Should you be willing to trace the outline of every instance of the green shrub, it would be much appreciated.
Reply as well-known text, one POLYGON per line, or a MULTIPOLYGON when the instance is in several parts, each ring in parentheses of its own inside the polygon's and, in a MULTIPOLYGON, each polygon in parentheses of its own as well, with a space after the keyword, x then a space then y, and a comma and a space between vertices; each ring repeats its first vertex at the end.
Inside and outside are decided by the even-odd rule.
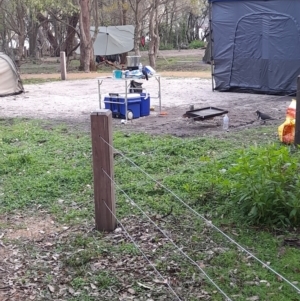
POLYGON ((204 42, 200 40, 196 40, 192 41, 189 45, 189 48, 192 49, 196 49, 201 48, 205 46, 205 42, 204 42))
POLYGON ((290 154, 288 147, 282 146, 271 145, 267 147, 258 147, 249 149, 242 151, 236 163, 228 171, 226 175, 232 179, 229 199, 242 215, 245 220, 252 224, 262 224, 270 226, 281 226, 300 225, 300 178, 299 174, 300 166, 298 153, 290 154))

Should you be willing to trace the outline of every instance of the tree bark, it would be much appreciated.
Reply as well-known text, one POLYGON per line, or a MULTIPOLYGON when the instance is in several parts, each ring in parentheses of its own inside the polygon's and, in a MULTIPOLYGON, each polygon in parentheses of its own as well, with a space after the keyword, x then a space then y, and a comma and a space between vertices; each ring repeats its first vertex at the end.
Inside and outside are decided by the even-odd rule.
POLYGON ((156 59, 159 49, 160 40, 159 33, 159 24, 158 9, 160 4, 161 4, 160 0, 153 0, 153 4, 152 8, 150 12, 149 21, 149 35, 150 39, 149 44, 149 49, 148 53, 150 66, 153 68, 157 67, 156 66, 156 59))
MULTIPOLYGON (((121 0, 121 4, 122 6, 121 10, 122 10, 121 15, 122 21, 121 19, 122 24, 121 22, 122 25, 127 25, 127 13, 128 9, 127 4, 127 0, 121 0)), ((122 53, 121 56, 121 62, 119 62, 123 65, 125 65, 127 63, 126 58, 128 56, 128 52, 124 53, 122 53)))
POLYGON ((72 52, 74 48, 74 41, 76 33, 76 27, 79 20, 79 13, 75 12, 68 20, 67 35, 65 44, 66 44, 65 50, 67 58, 67 64, 69 61, 69 57, 72 56, 72 52))
POLYGON ((29 25, 28 35, 29 37, 29 54, 31 57, 35 57, 36 55, 36 45, 38 29, 38 25, 36 21, 34 19, 31 12, 30 16, 29 25))
POLYGON ((54 55, 55 57, 59 57, 60 55, 60 48, 57 39, 58 38, 54 36, 50 28, 50 24, 49 19, 39 12, 37 15, 37 18, 47 35, 47 38, 52 47, 54 51, 54 55))
POLYGON ((18 31, 18 42, 19 40, 18 49, 18 54, 19 60, 22 60, 23 56, 25 40, 26 36, 26 25, 25 23, 26 9, 23 3, 22 2, 18 2, 17 9, 17 13, 18 31))
POLYGON ((88 0, 78 0, 78 3, 81 9, 80 12, 79 20, 80 30, 80 68, 86 72, 90 72, 91 51, 92 45, 91 37, 90 32, 90 1, 88 0))
POLYGON ((134 38, 134 49, 135 55, 139 56, 140 54, 139 46, 140 42, 141 23, 140 20, 140 0, 136 0, 135 7, 135 21, 134 38))
MULTIPOLYGON (((149 58, 149 63, 152 68, 154 68, 156 67, 155 50, 155 32, 154 25, 155 11, 155 7, 152 8, 154 9, 151 9, 149 17, 149 37, 150 37, 148 54, 149 58)), ((155 0, 154 0, 155 2, 157 1, 155 0)))

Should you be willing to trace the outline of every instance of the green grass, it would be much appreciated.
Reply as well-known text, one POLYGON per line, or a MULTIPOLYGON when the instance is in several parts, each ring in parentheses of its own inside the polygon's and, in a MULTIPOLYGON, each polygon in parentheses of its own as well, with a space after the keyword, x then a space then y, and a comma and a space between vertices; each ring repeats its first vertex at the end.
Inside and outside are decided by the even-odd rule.
MULTIPOLYGON (((300 282, 299 264, 300 249, 282 245, 284 237, 296 237, 295 232, 286 228, 279 229, 248 224, 236 208, 236 204, 231 204, 227 188, 236 178, 222 171, 237 163, 241 151, 252 154, 249 150, 251 146, 269 149, 271 145, 280 148, 275 128, 267 127, 236 132, 218 137, 204 137, 184 139, 168 136, 151 136, 144 134, 134 134, 114 133, 114 147, 123 153, 155 179, 170 189, 187 204, 213 222, 235 240, 287 278, 296 283, 300 282)), ((296 291, 217 233, 189 211, 171 194, 147 177, 135 166, 120 156, 115 157, 115 179, 118 184, 116 188, 117 216, 140 234, 134 237, 139 240, 147 228, 153 236, 150 241, 158 246, 154 253, 151 248, 145 250, 160 272, 176 279, 183 287, 182 294, 189 300, 196 300, 200 288, 210 293, 213 300, 223 300, 206 278, 166 240, 162 244, 160 232, 153 230, 149 221, 142 217, 137 207, 131 204, 131 198, 152 217, 172 212, 168 218, 157 222, 195 261, 202 264, 203 268, 218 284, 234 300, 242 300, 257 295, 262 300, 300 300, 296 291)), ((94 214, 90 135, 68 126, 32 120, 2 119, 0 123, 0 146, 2 154, 0 158, 0 215, 31 211, 35 208, 49 212, 59 221, 77 227, 81 225, 92 225, 94 214)), ((116 291, 126 285, 135 289, 137 295, 144 296, 148 292, 136 282, 157 277, 149 266, 142 275, 138 273, 141 268, 131 268, 132 275, 121 268, 118 274, 123 280, 116 276, 116 272, 108 268, 118 263, 122 268, 124 259, 131 263, 141 262, 143 267, 148 267, 129 239, 108 239, 107 235, 91 231, 77 230, 55 244, 53 254, 62 254, 60 259, 63 267, 63 277, 68 279, 67 284, 82 295, 70 296, 68 300, 100 300, 91 296, 87 289, 92 283, 101 294, 112 289, 116 291), (90 266, 99 261, 104 261, 102 269, 95 271, 90 266)), ((43 267, 40 272, 45 274, 47 284, 55 281, 48 268, 43 267)), ((28 278, 33 277, 40 267, 34 265, 28 268, 28 278)), ((33 256, 38 253, 38 246, 32 246, 28 255, 33 256)), ((155 291, 151 297, 157 299, 163 296, 155 291)), ((290 152, 295 158, 299 158, 298 152, 290 152)), ((5 229, 6 223, 0 223, 0 229, 5 229)))
MULTIPOLYGON (((192 55, 186 56, 168 57, 164 57, 163 52, 164 51, 162 51, 156 60, 156 69, 158 72, 167 71, 195 71, 193 72, 202 71, 210 71, 210 67, 211 66, 202 64, 202 56, 190 56, 192 55)), ((184 49, 180 51, 184 52, 184 49)))
POLYGON ((51 82, 58 81, 62 80, 58 77, 56 78, 35 78, 23 79, 22 82, 24 85, 37 84, 41 84, 51 82))

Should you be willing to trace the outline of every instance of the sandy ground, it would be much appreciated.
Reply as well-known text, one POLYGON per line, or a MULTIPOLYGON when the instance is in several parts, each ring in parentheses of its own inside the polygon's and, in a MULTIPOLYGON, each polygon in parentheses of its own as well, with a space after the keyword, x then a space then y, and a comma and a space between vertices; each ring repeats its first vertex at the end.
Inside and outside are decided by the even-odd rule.
MULTIPOLYGON (((255 111, 258 109, 279 120, 269 121, 269 123, 280 124, 285 116, 285 111, 292 98, 266 95, 219 92, 213 92, 211 79, 207 78, 210 74, 204 71, 206 78, 200 78, 200 73, 181 72, 173 75, 178 77, 171 77, 166 73, 161 74, 161 109, 158 98, 158 81, 154 78, 143 82, 143 87, 150 93, 151 105, 155 107, 155 111, 151 112, 150 116, 135 119, 125 125, 121 124, 121 120, 114 118, 113 122, 116 128, 131 131, 140 131, 152 133, 166 133, 181 136, 193 136, 211 132, 222 132, 221 117, 211 120, 195 122, 181 116, 188 110, 190 105, 194 105, 195 110, 212 106, 229 111, 230 124, 231 130, 254 126, 261 126, 256 120, 255 111), (168 115, 160 115, 161 110, 168 115)), ((90 120, 90 113, 100 108, 98 89, 98 73, 83 74, 81 76, 91 76, 90 79, 71 80, 72 77, 78 78, 78 74, 69 74, 69 80, 37 84, 25 85, 26 93, 20 95, 0 98, 0 118, 23 117, 41 119, 51 119, 57 121, 63 121, 80 124, 88 128, 90 120)), ((101 107, 104 108, 103 95, 109 93, 125 93, 125 81, 104 78, 100 87, 101 95, 101 107)), ((50 75, 37 75, 39 76, 52 77, 58 77, 58 74, 50 75)))
MULTIPOLYGON (((211 74, 210 71, 203 71, 193 72, 185 71, 177 72, 165 71, 159 74, 163 77, 172 77, 203 78, 207 78, 207 79, 211 78, 211 74)), ((67 80, 84 79, 96 79, 100 76, 103 77, 107 77, 111 76, 111 73, 101 73, 93 72, 87 73, 82 72, 78 73, 69 73, 67 76, 67 80)), ((21 77, 23 79, 60 79, 60 74, 57 73, 53 74, 46 74, 40 73, 42 74, 22 74, 21 77)))

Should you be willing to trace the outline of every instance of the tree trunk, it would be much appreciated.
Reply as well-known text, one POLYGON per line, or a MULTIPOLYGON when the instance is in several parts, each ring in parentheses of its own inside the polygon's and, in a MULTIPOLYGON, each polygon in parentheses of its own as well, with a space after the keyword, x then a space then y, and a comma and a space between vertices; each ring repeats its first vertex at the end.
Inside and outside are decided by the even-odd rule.
POLYGON ((79 18, 79 13, 75 12, 68 20, 67 35, 65 43, 65 50, 67 58, 67 64, 69 61, 69 57, 72 56, 72 52, 74 48, 74 41, 76 33, 76 28, 79 18))
POLYGON ((23 56, 25 40, 26 36, 26 25, 25 21, 26 13, 26 9, 22 2, 18 2, 17 9, 17 15, 18 21, 17 19, 18 25, 18 53, 17 53, 19 60, 22 60, 23 56))
MULTIPOLYGON (((127 4, 127 0, 121 0, 122 8, 122 25, 127 25, 127 9, 128 11, 127 4)), ((122 53, 121 56, 121 62, 119 62, 123 65, 127 64, 126 56, 127 57, 128 56, 128 52, 124 53, 122 53)))
POLYGON ((149 35, 150 39, 149 44, 149 49, 148 53, 150 66, 155 69, 156 65, 156 58, 158 53, 160 40, 159 37, 159 24, 158 13, 158 9, 160 2, 159 0, 153 0, 153 4, 149 17, 149 35))
MULTIPOLYGON (((60 48, 58 44, 57 37, 53 35, 53 34, 50 28, 50 24, 49 19, 42 14, 43 13, 38 13, 37 16, 37 18, 44 30, 47 34, 47 38, 52 47, 54 51, 54 55, 55 57, 59 57, 60 55, 60 48)), ((54 23, 56 23, 55 21, 54 23)))
POLYGON ((90 32, 90 1, 88 0, 78 0, 81 9, 80 12, 79 22, 80 28, 80 38, 81 36, 80 45, 80 68, 86 72, 90 72, 91 52, 92 44, 90 32))
POLYGON ((155 69, 156 65, 155 52, 155 43, 154 39, 155 33, 154 28, 154 24, 155 8, 151 9, 149 17, 149 37, 150 37, 148 54, 149 58, 149 63, 151 67, 155 69))
MULTIPOLYGON (((159 21, 158 14, 158 10, 159 0, 156 0, 155 15, 155 37, 155 46, 154 50, 155 62, 157 57, 160 45, 159 27, 160 22, 159 21)), ((156 66, 156 61, 155 64, 156 66)))
POLYGON ((36 45, 38 29, 38 25, 33 18, 31 14, 31 16, 29 22, 29 29, 28 33, 29 39, 29 54, 31 57, 35 57, 36 55, 36 45))
POLYGON ((134 49, 135 55, 139 56, 140 54, 139 46, 140 42, 141 23, 140 20, 140 1, 138 0, 136 0, 135 13, 135 21, 134 38, 134 49))
POLYGON ((203 62, 208 63, 206 64, 211 64, 211 45, 212 47, 211 43, 210 34, 207 39, 208 39, 207 47, 206 47, 204 56, 203 57, 203 62))

